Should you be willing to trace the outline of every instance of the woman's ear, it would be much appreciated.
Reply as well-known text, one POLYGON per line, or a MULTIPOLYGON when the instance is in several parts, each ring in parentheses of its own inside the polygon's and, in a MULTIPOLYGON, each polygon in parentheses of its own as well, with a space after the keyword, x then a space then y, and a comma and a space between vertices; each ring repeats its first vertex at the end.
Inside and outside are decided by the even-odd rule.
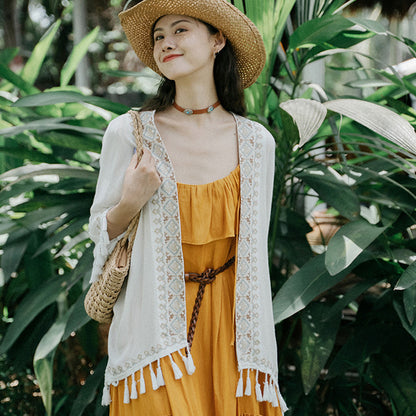
POLYGON ((226 39, 224 35, 221 31, 218 31, 214 36, 214 43, 215 53, 219 53, 225 46, 226 42, 226 39))

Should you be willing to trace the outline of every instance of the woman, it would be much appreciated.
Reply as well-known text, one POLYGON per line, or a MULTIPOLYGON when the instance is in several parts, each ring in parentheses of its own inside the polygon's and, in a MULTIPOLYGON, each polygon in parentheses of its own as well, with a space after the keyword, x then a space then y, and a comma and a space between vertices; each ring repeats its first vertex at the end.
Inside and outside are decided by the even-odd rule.
POLYGON ((106 370, 103 404, 110 404, 111 415, 203 416, 222 415, 282 415, 286 408, 278 387, 277 353, 274 330, 267 256, 267 236, 271 204, 274 169, 274 140, 264 127, 245 118, 243 89, 255 82, 265 63, 264 46, 258 30, 246 16, 225 0, 145 0, 120 14, 121 23, 132 46, 141 60, 163 76, 158 95, 143 108, 140 115, 143 126, 144 154, 139 163, 135 152, 132 120, 127 113, 111 122, 104 137, 96 195, 91 211, 90 234, 96 245, 92 280, 96 279, 106 258, 136 213, 142 211, 133 248, 130 273, 115 306, 108 342, 109 361, 106 370))

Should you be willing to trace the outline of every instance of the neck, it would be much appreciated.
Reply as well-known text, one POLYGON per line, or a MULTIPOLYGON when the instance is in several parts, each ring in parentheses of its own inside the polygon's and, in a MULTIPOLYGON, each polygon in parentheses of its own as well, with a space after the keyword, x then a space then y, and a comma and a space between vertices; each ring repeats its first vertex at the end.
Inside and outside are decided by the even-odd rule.
POLYGON ((205 108, 213 104, 218 101, 218 97, 215 86, 214 82, 210 83, 184 83, 176 80, 176 91, 175 102, 180 106, 185 108, 198 109, 205 108))

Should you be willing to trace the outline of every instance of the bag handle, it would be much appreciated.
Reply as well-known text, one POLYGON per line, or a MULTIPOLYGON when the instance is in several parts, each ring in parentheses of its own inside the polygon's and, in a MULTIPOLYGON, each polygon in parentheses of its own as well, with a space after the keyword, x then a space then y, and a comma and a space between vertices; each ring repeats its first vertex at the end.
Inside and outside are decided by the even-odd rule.
MULTIPOLYGON (((143 126, 140 117, 140 113, 134 110, 130 110, 128 113, 131 115, 133 122, 135 141, 136 139, 136 150, 138 157, 138 161, 139 163, 143 154, 143 126)), ((130 245, 133 243, 135 238, 139 221, 141 211, 139 211, 133 218, 130 223, 121 242, 123 246, 128 240, 130 245)))

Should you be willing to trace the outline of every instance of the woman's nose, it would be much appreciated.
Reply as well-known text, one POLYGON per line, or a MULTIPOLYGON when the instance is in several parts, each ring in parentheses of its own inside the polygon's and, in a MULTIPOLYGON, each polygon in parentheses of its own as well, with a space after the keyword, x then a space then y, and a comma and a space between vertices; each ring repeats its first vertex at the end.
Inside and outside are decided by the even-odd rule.
POLYGON ((164 51, 173 49, 175 46, 174 40, 170 36, 166 36, 163 40, 162 46, 162 50, 164 51))

